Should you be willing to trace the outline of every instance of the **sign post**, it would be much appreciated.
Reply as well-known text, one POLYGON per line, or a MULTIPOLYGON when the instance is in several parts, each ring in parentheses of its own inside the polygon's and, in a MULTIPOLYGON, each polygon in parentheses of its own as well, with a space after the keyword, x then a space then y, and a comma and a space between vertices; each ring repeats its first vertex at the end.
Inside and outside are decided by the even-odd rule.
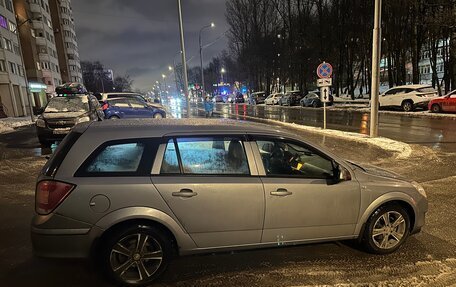
POLYGON ((320 87, 320 99, 323 104, 323 117, 324 121, 323 125, 323 129, 326 129, 327 125, 327 121, 326 104, 331 101, 330 100, 330 88, 332 85, 332 81, 333 67, 328 63, 324 62, 318 66, 317 71, 317 75, 319 78, 317 81, 317 86, 320 87))

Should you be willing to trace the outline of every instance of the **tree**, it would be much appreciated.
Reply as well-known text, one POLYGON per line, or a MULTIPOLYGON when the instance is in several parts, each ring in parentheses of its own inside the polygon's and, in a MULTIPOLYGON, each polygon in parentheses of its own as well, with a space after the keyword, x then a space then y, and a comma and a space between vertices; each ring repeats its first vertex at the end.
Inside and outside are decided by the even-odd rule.
POLYGON ((87 61, 82 61, 81 64, 83 78, 83 82, 86 87, 88 91, 96 93, 99 92, 111 92, 113 89, 113 80, 109 72, 108 74, 106 70, 103 65, 103 64, 98 61, 93 62, 87 61))
POLYGON ((133 80, 131 80, 129 75, 124 75, 126 76, 119 76, 115 77, 114 82, 114 87, 115 91, 120 92, 127 92, 132 90, 133 80))

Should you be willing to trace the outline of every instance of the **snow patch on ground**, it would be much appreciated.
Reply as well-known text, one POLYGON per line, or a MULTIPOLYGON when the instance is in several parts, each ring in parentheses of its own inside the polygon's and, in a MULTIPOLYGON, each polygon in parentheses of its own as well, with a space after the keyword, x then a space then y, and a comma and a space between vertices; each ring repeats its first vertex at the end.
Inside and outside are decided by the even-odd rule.
POLYGON ((23 126, 32 124, 31 119, 29 118, 22 117, 14 118, 8 117, 10 118, 6 118, 0 119, 0 133, 5 133, 13 131, 15 128, 23 126))

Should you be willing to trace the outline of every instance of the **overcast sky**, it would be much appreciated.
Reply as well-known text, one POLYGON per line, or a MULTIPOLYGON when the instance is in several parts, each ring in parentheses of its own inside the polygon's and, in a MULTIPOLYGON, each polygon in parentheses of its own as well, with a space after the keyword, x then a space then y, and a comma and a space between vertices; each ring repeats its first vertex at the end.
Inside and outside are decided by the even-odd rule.
MULTIPOLYGON (((177 0, 73 0, 72 4, 80 55, 81 60, 99 60, 108 68, 113 69, 115 75, 129 74, 134 81, 134 87, 146 90, 151 88, 155 81, 161 79, 161 74, 167 72, 168 66, 173 64, 173 58, 180 62, 180 57, 175 55, 180 51, 177 4, 177 0)), ((228 29, 225 19, 225 0, 182 0, 186 50, 188 59, 194 57, 189 66, 199 66, 199 51, 198 36, 200 28, 214 21, 217 27, 203 31, 203 44, 212 42, 228 29)), ((218 55, 223 49, 227 49, 227 39, 223 37, 213 45, 205 50, 205 63, 209 62, 212 57, 218 55)))

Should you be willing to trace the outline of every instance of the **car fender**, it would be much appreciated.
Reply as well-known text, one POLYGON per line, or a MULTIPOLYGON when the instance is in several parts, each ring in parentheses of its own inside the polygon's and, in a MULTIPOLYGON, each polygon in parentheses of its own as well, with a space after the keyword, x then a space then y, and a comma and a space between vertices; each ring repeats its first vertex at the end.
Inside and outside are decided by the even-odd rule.
POLYGON ((116 224, 131 220, 150 220, 161 224, 167 228, 174 236, 180 249, 183 250, 193 249, 197 247, 195 243, 180 224, 167 214, 157 209, 146 207, 128 207, 113 211, 101 218, 95 225, 104 230, 108 229, 116 224))
POLYGON ((416 206, 416 201, 410 196, 405 193, 401 192, 390 192, 382 195, 372 202, 370 204, 365 210, 363 214, 361 214, 355 229, 355 234, 362 236, 360 233, 362 230, 363 225, 367 222, 370 217, 378 208, 386 203, 394 201, 402 201, 408 203, 413 209, 415 219, 417 215, 416 212, 417 207, 416 206))

